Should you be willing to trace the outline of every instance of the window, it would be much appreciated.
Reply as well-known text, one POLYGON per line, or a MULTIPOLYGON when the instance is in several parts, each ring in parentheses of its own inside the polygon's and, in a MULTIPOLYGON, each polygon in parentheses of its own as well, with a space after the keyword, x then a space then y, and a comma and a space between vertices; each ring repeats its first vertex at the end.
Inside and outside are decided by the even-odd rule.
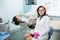
POLYGON ((36 5, 36 0, 26 0, 26 5, 36 5))

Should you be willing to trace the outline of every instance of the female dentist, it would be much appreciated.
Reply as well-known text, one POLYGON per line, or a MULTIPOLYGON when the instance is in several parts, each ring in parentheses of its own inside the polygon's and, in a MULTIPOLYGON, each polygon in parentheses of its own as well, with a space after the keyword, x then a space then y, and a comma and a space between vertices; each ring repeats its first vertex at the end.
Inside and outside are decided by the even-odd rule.
POLYGON ((25 40, 48 40, 48 35, 49 37, 48 33, 50 29, 50 20, 48 16, 47 14, 46 16, 46 8, 43 6, 39 6, 37 9, 37 14, 38 16, 36 22, 34 33, 32 30, 31 33, 32 34, 25 34, 25 40), (32 38, 32 36, 33 36, 33 37, 32 38))

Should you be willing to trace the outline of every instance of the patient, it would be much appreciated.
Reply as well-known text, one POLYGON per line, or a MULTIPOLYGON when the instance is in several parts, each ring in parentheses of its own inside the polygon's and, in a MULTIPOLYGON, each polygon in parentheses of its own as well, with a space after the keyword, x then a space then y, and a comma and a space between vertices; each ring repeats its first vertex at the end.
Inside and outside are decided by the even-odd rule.
MULTIPOLYGON (((25 25, 29 27, 27 28, 34 29, 35 29, 35 26, 36 22, 35 24, 36 19, 32 20, 31 19, 29 23, 27 23, 24 21, 22 21, 20 16, 14 16, 12 20, 13 21, 15 25, 20 25, 22 23, 24 23, 28 25, 25 25)), ((23 37, 27 39, 24 40, 31 40, 33 36, 34 37, 35 36, 31 34, 27 34, 23 37)), ((23 26, 25 24, 22 25, 23 26)))
POLYGON ((24 21, 22 21, 20 16, 14 16, 12 20, 13 21, 15 25, 21 25, 21 23, 23 23, 22 27, 24 24, 24 23, 28 25, 25 25, 29 27, 27 28, 34 29, 35 27, 35 21, 36 19, 28 21, 28 23, 27 23, 24 21))

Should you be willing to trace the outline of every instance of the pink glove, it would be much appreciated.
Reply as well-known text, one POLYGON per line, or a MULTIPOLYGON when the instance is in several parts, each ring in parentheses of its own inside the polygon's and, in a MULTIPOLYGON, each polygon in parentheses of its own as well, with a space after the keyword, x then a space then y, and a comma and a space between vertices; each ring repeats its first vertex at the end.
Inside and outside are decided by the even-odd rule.
POLYGON ((40 36, 38 32, 34 32, 34 38, 38 38, 38 36, 40 36))

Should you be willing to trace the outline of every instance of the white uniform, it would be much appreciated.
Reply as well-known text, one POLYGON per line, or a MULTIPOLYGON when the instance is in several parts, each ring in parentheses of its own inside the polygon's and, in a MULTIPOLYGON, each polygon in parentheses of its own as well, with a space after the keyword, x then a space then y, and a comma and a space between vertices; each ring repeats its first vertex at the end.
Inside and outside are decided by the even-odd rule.
POLYGON ((31 30, 32 33, 37 32, 41 35, 37 38, 39 39, 32 38, 32 40, 47 40, 48 38, 48 33, 50 29, 50 20, 48 16, 43 16, 41 20, 40 21, 40 16, 38 19, 37 17, 36 24, 34 32, 32 31, 31 30))

